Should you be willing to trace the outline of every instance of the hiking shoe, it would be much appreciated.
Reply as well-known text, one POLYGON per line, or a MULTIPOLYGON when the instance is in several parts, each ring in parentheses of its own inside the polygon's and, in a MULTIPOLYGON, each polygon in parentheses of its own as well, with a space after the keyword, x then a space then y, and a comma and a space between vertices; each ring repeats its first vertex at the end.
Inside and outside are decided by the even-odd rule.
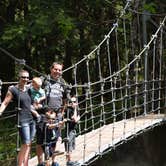
POLYGON ((53 162, 51 166, 60 166, 58 162, 53 162))

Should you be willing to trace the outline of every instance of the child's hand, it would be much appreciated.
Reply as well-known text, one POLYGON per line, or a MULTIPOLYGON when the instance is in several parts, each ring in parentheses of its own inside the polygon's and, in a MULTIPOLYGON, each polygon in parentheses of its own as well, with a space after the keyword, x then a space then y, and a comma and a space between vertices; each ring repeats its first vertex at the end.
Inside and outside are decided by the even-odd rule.
POLYGON ((67 120, 66 118, 64 119, 63 120, 64 123, 68 121, 67 120))
POLYGON ((63 121, 59 121, 58 125, 60 128, 63 127, 63 126, 65 122, 64 119, 63 121))
POLYGON ((48 129, 52 129, 56 127, 57 124, 47 124, 48 128, 48 129))

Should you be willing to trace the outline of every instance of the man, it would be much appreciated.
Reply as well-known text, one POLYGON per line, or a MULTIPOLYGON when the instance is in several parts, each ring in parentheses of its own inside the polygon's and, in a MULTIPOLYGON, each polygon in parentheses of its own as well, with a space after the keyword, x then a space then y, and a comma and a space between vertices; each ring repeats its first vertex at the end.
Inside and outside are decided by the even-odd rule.
MULTIPOLYGON (((51 65, 50 70, 50 74, 47 79, 43 81, 43 83, 46 93, 46 104, 47 106, 55 111, 57 115, 57 121, 58 123, 62 121, 64 110, 64 106, 66 102, 67 92, 67 86, 63 78, 62 77, 62 73, 63 65, 59 63, 55 62, 51 65)), ((36 150, 38 158, 38 166, 44 166, 43 159, 43 146, 45 135, 44 131, 45 125, 44 127, 45 116, 43 112, 42 114, 43 118, 41 122, 42 123, 38 123, 37 128, 37 145, 36 150)), ((50 166, 59 166, 59 164, 56 160, 56 156, 53 152, 52 157, 52 165, 50 166)), ((58 137, 61 137, 61 130, 60 128, 56 128, 56 134, 57 138, 56 141, 60 138, 58 137)), ((55 152, 56 147, 56 142, 53 144, 54 153, 55 152)))

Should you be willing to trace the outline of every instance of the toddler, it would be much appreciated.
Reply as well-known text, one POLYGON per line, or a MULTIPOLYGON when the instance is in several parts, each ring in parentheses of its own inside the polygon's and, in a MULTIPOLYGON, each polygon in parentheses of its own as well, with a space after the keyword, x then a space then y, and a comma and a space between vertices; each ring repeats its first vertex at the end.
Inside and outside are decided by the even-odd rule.
POLYGON ((42 82, 41 78, 39 77, 34 77, 32 80, 30 91, 32 101, 31 110, 32 114, 37 118, 37 122, 40 122, 41 118, 40 114, 36 111, 42 108, 43 107, 43 103, 46 98, 45 92, 44 89, 41 88, 42 82))

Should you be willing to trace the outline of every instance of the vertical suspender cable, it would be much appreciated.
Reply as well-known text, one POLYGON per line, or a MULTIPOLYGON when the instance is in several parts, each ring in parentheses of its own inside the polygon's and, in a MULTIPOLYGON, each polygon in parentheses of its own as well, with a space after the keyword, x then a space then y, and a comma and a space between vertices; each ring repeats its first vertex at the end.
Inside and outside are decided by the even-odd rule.
POLYGON ((101 101, 100 110, 100 123, 99 136, 98 151, 100 155, 101 141, 102 136, 101 133, 101 128, 104 121, 104 117, 103 119, 104 113, 103 115, 104 109, 104 105, 103 100, 104 102, 103 97, 103 89, 104 91, 103 87, 104 89, 103 85, 103 81, 101 69, 100 56, 100 49, 98 49, 97 52, 98 65, 99 71, 99 75, 101 87, 100 89, 101 91, 101 95, 100 100, 101 98, 100 103, 101 101))
POLYGON ((126 62, 128 65, 128 59, 127 46, 126 32, 126 25, 125 18, 123 18, 123 26, 124 34, 123 32, 124 36, 124 44, 125 52, 126 62))
POLYGON ((128 108, 128 99, 129 95, 128 97, 128 92, 129 84, 128 86, 129 72, 129 68, 127 68, 126 71, 126 79, 125 92, 125 96, 124 100, 125 104, 124 109, 124 115, 123 119, 124 123, 123 135, 124 141, 126 138, 125 139, 126 130, 126 117, 128 116, 126 116, 128 108))
POLYGON ((86 100, 85 113, 85 120, 84 133, 84 138, 83 151, 83 162, 85 162, 86 152, 86 139, 87 127, 88 113, 88 101, 89 89, 89 85, 86 89, 86 100))
MULTIPOLYGON (((77 110, 80 114, 80 109, 78 101, 78 94, 77 81, 77 65, 75 65, 74 70, 74 79, 75 89, 75 93, 78 105, 77 106, 77 110)), ((79 122, 78 123, 78 128, 80 134, 81 132, 81 126, 79 122)))
POLYGON ((113 97, 112 99, 113 107, 113 111, 112 109, 113 113, 113 117, 112 132, 112 147, 114 148, 115 147, 114 142, 115 137, 114 139, 115 129, 116 115, 116 95, 115 97, 116 91, 116 75, 114 78, 114 81, 112 89, 112 93, 113 97))
MULTIPOLYGON (((118 34, 117 31, 118 25, 116 25, 115 34, 116 41, 117 55, 117 66, 118 64, 117 68, 118 72, 120 69, 120 63, 119 50, 118 38, 118 34)), ((117 75, 117 79, 119 76, 119 86, 122 87, 122 82, 121 84, 122 79, 121 81, 121 77, 120 73, 117 75)), ((123 100, 123 95, 122 88, 120 88, 120 92, 121 100, 123 100)), ((125 103, 121 102, 121 107, 123 111, 124 108, 124 104, 125 103)))
POLYGON ((156 47, 156 38, 157 36, 154 37, 153 46, 153 64, 152 62, 153 66, 153 71, 152 75, 153 73, 152 80, 152 112, 155 112, 155 106, 156 108, 155 103, 156 103, 155 100, 155 92, 156 94, 155 89, 156 86, 154 85, 156 84, 155 81, 155 74, 156 66, 155 68, 156 64, 156 53, 155 55, 156 47))
POLYGON ((19 137, 20 139, 19 134, 19 128, 21 127, 19 123, 19 112, 22 111, 20 107, 20 89, 18 88, 19 93, 18 98, 17 109, 16 107, 17 115, 17 130, 18 128, 17 133, 17 140, 16 147, 17 155, 17 159, 16 166, 18 166, 19 162, 18 164, 18 154, 20 150, 20 141, 19 137))
POLYGON ((138 77, 139 63, 140 58, 136 60, 136 63, 135 68, 136 66, 135 71, 135 96, 134 103, 135 101, 134 110, 134 135, 136 131, 136 119, 138 111, 138 77))
POLYGON ((144 115, 148 114, 147 113, 148 105, 147 106, 148 100, 148 47, 146 46, 145 54, 144 69, 144 115))
POLYGON ((160 43, 159 58, 159 67, 160 65, 159 72, 159 93, 158 97, 159 95, 158 108, 158 113, 162 112, 161 111, 161 87, 162 73, 162 59, 163 55, 162 57, 163 51, 162 53, 163 47, 163 27, 161 27, 160 36, 160 43))
POLYGON ((94 122, 93 109, 92 100, 91 95, 91 91, 90 78, 89 64, 89 59, 88 57, 86 61, 87 71, 88 80, 89 92, 89 97, 90 107, 92 122, 92 128, 94 131, 94 122))
MULTIPOLYGON (((17 156, 17 160, 16 164, 18 165, 19 164, 18 161, 18 154, 20 151, 20 139, 19 132, 19 128, 21 128, 19 121, 20 121, 19 112, 23 110, 21 109, 20 105, 21 107, 20 103, 21 105, 20 101, 21 103, 20 96, 21 98, 20 94, 21 96, 21 90, 19 88, 19 82, 18 84, 18 94, 19 92, 18 97, 18 101, 16 111, 17 109, 17 130, 18 128, 17 135, 17 143, 16 144, 17 148, 16 146, 17 156)), ((20 60, 18 59, 14 62, 19 65, 20 66, 18 66, 20 70, 22 69, 25 64, 25 60, 23 59, 20 60)))

